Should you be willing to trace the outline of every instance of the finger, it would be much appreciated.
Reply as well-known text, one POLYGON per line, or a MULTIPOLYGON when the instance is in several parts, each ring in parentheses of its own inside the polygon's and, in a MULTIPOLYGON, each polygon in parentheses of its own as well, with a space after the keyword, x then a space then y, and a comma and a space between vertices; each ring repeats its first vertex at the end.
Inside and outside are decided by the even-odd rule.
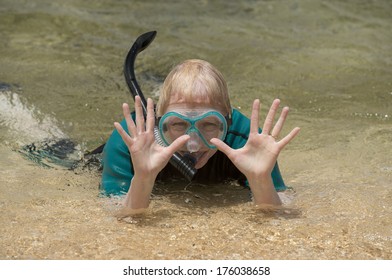
POLYGON ((146 127, 146 131, 151 132, 152 132, 155 126, 155 118, 154 107, 153 100, 150 98, 148 98, 147 103, 147 114, 146 127))
POLYGON ((173 154, 180 149, 181 149, 181 147, 185 145, 185 144, 190 138, 190 136, 188 135, 182 135, 182 136, 178 138, 171 144, 170 144, 167 148, 171 154, 173 154))
POLYGON ((275 99, 272 104, 265 120, 262 133, 265 134, 270 134, 271 129, 273 125, 275 115, 279 106, 280 102, 280 100, 279 99, 275 99))
POLYGON ((272 131, 271 134, 274 138, 278 138, 288 114, 289 110, 289 108, 288 107, 284 107, 279 118, 272 131))
POLYGON ((123 128, 120 123, 116 122, 115 121, 114 125, 116 129, 125 143, 131 143, 132 139, 128 134, 123 128))
POLYGON ((258 133, 259 123, 259 117, 260 105, 260 101, 259 99, 255 99, 253 103, 251 116, 250 133, 258 133))
POLYGON ((296 137, 300 130, 300 129, 301 128, 297 127, 295 128, 285 137, 278 142, 281 147, 282 150, 290 141, 296 137))
POLYGON ((139 96, 136 96, 135 99, 135 104, 136 120, 137 132, 140 133, 145 131, 145 121, 143 113, 143 106, 142 108, 141 100, 139 96))
POLYGON ((136 127, 134 122, 131 117, 129 106, 127 103, 123 103, 123 107, 122 105, 123 110, 123 114, 126 121, 129 133, 129 135, 136 135, 136 127))
POLYGON ((216 146, 218 150, 219 150, 225 154, 229 157, 231 156, 228 156, 232 153, 233 149, 221 140, 217 138, 212 138, 210 141, 212 144, 216 146))

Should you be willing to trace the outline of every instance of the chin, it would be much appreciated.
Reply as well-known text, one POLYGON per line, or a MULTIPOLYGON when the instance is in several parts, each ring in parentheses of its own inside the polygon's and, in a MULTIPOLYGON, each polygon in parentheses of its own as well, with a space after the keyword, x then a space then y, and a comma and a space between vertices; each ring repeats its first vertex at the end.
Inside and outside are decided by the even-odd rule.
MULTIPOLYGON (((200 151, 191 154, 195 159, 195 168, 198 169, 202 168, 208 161, 216 152, 218 150, 214 149, 214 150, 209 149, 204 151, 200 151)), ((185 151, 181 151, 180 154, 185 155, 185 154, 189 154, 189 152, 185 151)))
POLYGON ((206 150, 208 151, 201 152, 201 154, 197 159, 197 161, 195 165, 195 168, 198 169, 202 168, 208 161, 216 152, 218 150, 206 150))

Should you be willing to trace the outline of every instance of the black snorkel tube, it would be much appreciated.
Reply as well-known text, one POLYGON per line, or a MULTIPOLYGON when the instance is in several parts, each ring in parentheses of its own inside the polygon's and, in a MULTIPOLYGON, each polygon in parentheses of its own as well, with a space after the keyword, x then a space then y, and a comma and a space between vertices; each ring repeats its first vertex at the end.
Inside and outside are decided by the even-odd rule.
MULTIPOLYGON (((135 101, 136 96, 140 97, 144 115, 145 117, 147 114, 147 102, 136 80, 134 69, 134 65, 135 61, 137 55, 149 46, 154 39, 157 33, 156 31, 150 31, 139 36, 136 40, 127 54, 124 66, 124 74, 127 84, 132 95, 135 101)), ((174 153, 169 162, 186 178, 191 181, 197 171, 194 167, 194 162, 190 161, 177 152, 174 153)), ((165 146, 163 141, 160 136, 157 126, 154 126, 154 134, 156 142, 161 145, 165 146)))

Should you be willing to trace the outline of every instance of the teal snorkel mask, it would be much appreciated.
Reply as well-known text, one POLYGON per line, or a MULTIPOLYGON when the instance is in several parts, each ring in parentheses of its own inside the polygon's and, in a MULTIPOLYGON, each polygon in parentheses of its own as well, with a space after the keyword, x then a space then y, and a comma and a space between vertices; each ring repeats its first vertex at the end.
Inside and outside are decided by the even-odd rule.
POLYGON ((229 117, 224 117, 219 111, 208 109, 194 109, 190 110, 180 109, 182 110, 170 111, 158 119, 159 123, 158 126, 161 137, 165 144, 169 145, 179 137, 186 134, 190 136, 190 138, 187 142, 184 147, 189 153, 195 153, 202 149, 203 146, 209 149, 217 149, 210 141, 213 138, 217 138, 221 140, 224 140, 227 134, 229 117))

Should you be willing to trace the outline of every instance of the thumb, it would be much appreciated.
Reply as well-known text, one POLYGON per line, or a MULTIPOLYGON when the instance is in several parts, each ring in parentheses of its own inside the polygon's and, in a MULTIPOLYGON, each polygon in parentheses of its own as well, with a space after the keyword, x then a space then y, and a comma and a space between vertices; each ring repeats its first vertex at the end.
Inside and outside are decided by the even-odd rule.
POLYGON ((217 138, 212 138, 210 141, 212 144, 216 146, 218 150, 219 150, 228 156, 232 153, 233 149, 221 140, 217 138))
POLYGON ((171 144, 167 147, 170 152, 171 153, 173 154, 183 146, 190 138, 190 136, 188 135, 184 135, 178 138, 171 144))

